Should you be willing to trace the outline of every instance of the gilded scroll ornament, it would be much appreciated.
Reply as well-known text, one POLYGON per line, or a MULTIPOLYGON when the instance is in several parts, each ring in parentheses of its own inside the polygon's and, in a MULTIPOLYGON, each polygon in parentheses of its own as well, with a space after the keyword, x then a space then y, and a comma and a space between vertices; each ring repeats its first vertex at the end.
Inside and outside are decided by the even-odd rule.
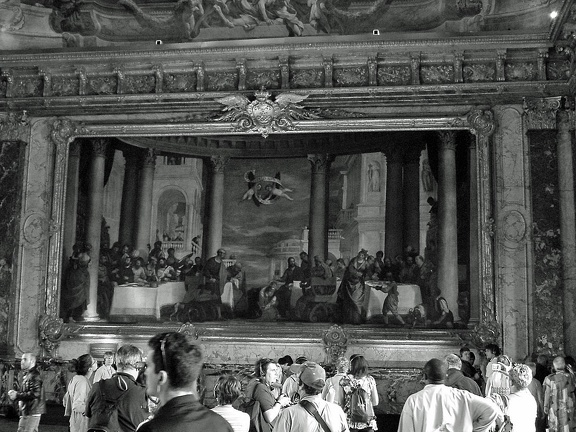
POLYGON ((473 110, 468 114, 467 118, 470 125, 474 134, 478 135, 487 136, 491 136, 494 132, 496 128, 496 124, 493 112, 489 110, 473 110))
POLYGON ((72 334, 79 331, 80 329, 73 330, 69 325, 63 323, 63 319, 50 315, 41 315, 38 326, 39 332, 39 344, 46 352, 50 357, 55 356, 61 341, 70 334, 72 334))
POLYGON ((320 118, 299 104, 309 96, 292 93, 282 93, 276 96, 275 100, 271 100, 271 94, 263 89, 255 92, 256 100, 251 102, 248 98, 242 95, 231 95, 214 100, 226 106, 221 110, 225 113, 214 121, 234 123, 232 128, 234 132, 246 132, 259 133, 265 138, 271 133, 298 129, 293 121, 304 119, 315 119, 320 118))
POLYGON ((500 331, 500 327, 496 321, 487 321, 479 324, 475 326, 474 331, 472 335, 472 342, 475 346, 479 347, 483 347, 489 343, 499 343, 500 331))
POLYGON ((345 355, 348 345, 348 338, 346 334, 342 328, 338 325, 334 324, 324 333, 323 338, 324 348, 326 352, 328 360, 330 364, 335 364, 336 360, 341 356, 345 355))

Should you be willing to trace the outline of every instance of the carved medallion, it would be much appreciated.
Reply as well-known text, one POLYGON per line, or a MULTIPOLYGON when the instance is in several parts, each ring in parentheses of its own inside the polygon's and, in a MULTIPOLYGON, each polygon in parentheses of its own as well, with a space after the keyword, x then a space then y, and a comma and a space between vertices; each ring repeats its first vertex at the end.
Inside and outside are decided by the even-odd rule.
POLYGON ((29 244, 27 245, 34 248, 39 247, 46 233, 48 228, 48 224, 46 218, 43 213, 37 212, 33 212, 25 217, 24 221, 23 234, 24 240, 29 244))
POLYGON ((341 327, 335 324, 334 324, 325 332, 323 338, 324 348, 326 352, 328 359, 331 364, 334 364, 339 357, 345 355, 346 351, 347 351, 348 341, 347 335, 341 327))
POLYGON ((517 210, 512 210, 505 212, 501 218, 501 232, 504 239, 513 245, 517 245, 525 239, 527 228, 526 221, 523 215, 517 210))

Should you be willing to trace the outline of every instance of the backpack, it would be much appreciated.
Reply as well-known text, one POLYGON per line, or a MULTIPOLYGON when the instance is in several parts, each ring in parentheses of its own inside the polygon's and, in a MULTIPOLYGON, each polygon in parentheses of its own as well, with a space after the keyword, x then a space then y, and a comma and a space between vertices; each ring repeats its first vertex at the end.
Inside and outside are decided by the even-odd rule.
POLYGON ((259 383, 255 381, 255 384, 249 383, 247 389, 247 394, 240 398, 239 401, 238 408, 237 409, 248 414, 250 418, 250 423, 249 432, 260 432, 260 412, 261 410, 259 401, 253 398, 254 393, 259 383))
POLYGON ((98 385, 99 398, 96 399, 96 403, 90 409, 89 430, 94 429, 112 432, 119 432, 122 430, 119 425, 118 418, 118 405, 128 392, 124 391, 116 398, 111 397, 105 393, 100 381, 98 385))
POLYGON ((349 377, 345 377, 340 381, 340 385, 343 387, 348 399, 348 403, 346 406, 348 415, 351 422, 360 423, 369 423, 375 416, 370 395, 369 392, 362 388, 361 384, 355 380, 351 380, 349 377))

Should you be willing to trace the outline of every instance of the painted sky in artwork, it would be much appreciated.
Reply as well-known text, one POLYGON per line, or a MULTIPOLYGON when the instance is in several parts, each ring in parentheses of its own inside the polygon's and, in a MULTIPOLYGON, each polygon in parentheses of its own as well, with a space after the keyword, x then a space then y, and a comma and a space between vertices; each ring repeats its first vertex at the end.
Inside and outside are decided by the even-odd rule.
MULTIPOLYGON (((226 166, 224 215, 223 220, 223 247, 227 249, 229 256, 233 254, 242 263, 247 275, 248 286, 265 286, 268 282, 270 260, 269 253, 277 242, 301 236, 302 229, 308 225, 311 169, 309 161, 305 158, 295 158, 293 159, 231 159, 226 166), (284 198, 277 198, 275 204, 258 206, 251 200, 240 202, 248 187, 243 175, 250 170, 255 170, 256 176, 274 176, 277 172, 281 172, 281 181, 284 186, 293 190, 289 194, 295 201, 290 201, 284 198)), ((332 180, 331 185, 330 218, 336 220, 338 208, 337 197, 339 185, 332 180)), ((337 181, 338 163, 332 163, 331 178, 337 181)))

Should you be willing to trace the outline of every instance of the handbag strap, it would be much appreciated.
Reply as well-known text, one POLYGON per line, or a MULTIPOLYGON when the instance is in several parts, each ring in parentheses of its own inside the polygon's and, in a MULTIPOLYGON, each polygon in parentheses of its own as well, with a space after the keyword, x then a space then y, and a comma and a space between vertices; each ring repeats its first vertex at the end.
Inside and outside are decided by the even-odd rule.
POLYGON ((331 432, 330 428, 328 426, 322 417, 321 417, 316 408, 312 403, 306 400, 301 400, 300 405, 310 414, 315 418, 325 432, 331 432))

